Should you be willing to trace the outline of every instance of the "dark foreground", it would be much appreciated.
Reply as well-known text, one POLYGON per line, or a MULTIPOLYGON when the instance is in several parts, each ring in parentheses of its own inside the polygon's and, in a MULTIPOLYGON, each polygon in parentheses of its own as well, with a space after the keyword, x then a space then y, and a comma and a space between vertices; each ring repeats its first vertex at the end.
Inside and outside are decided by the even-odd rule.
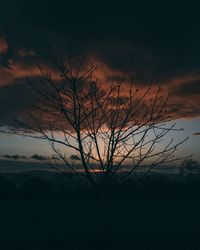
POLYGON ((40 250, 81 249, 150 249, 157 249, 161 250, 170 249, 200 249, 200 182, 198 178, 195 182, 188 183, 162 178, 148 179, 143 183, 136 185, 133 183, 128 183, 123 186, 115 185, 106 189, 103 196, 99 196, 86 187, 70 188, 65 189, 60 179, 55 179, 48 182, 36 177, 26 177, 22 180, 17 177, 2 177, 0 179, 0 249, 40 250))
POLYGON ((1 202, 0 215, 0 229, 1 249, 38 249, 53 249, 57 250, 62 249, 189 249, 199 249, 200 217, 200 200, 134 200, 130 201, 126 200, 114 200, 110 201, 90 200, 84 201, 55 202, 1 202))

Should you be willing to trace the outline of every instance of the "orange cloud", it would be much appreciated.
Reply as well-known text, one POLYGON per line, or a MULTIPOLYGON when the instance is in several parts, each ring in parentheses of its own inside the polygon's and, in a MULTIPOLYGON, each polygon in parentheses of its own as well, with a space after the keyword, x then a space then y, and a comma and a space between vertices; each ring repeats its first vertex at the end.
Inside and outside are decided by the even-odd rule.
MULTIPOLYGON (((191 118, 196 116, 200 116, 199 102, 200 94, 200 79, 198 71, 192 71, 190 72, 180 73, 166 78, 166 77, 157 82, 152 82, 151 86, 151 90, 148 94, 148 96, 146 99, 147 102, 154 98, 159 85, 161 86, 161 95, 166 97, 169 93, 169 98, 168 105, 174 110, 176 110, 171 118, 178 118, 182 117, 191 118)), ((93 76, 98 79, 99 85, 105 89, 109 87, 111 83, 115 82, 119 79, 123 79, 123 86, 121 94, 127 94, 128 85, 135 74, 135 72, 124 72, 114 69, 104 62, 99 62, 98 67, 93 76)), ((133 82, 134 87, 140 90, 138 94, 142 95, 146 89, 150 86, 151 78, 145 83, 137 79, 136 78, 133 82)), ((98 62, 98 59, 95 60, 98 62)))
POLYGON ((19 48, 18 55, 23 57, 30 56, 34 56, 35 54, 35 52, 28 50, 23 49, 25 48, 21 48, 20 50, 19 48))
POLYGON ((17 79, 18 78, 25 78, 29 76, 32 77, 41 75, 40 74, 40 73, 36 66, 29 64, 28 64, 21 62, 15 62, 11 60, 10 59, 9 67, 12 73, 13 77, 17 79))
POLYGON ((28 76, 32 77, 35 76, 39 76, 40 74, 37 68, 32 66, 27 66, 19 63, 15 63, 12 61, 10 61, 8 67, 9 68, 1 67, 0 65, 0 87, 8 85, 10 85, 16 82, 16 80, 28 77, 28 76))
POLYGON ((0 36, 0 54, 3 54, 7 52, 8 46, 8 45, 5 38, 2 36, 0 36))
MULTIPOLYGON (((28 77, 39 77, 42 75, 41 74, 38 68, 32 63, 24 61, 20 61, 8 60, 8 67, 4 67, 0 66, 0 87, 3 86, 14 84, 15 82, 20 80, 23 81, 28 77)), ((61 79, 60 76, 56 71, 56 70, 49 66, 45 66, 45 67, 52 75, 55 80, 59 80, 61 79)))
MULTIPOLYGON (((168 77, 168 79, 164 78, 160 81, 161 85, 161 95, 165 97, 170 91, 170 98, 168 104, 170 109, 176 109, 172 117, 174 119, 182 117, 188 118, 198 116, 200 115, 199 102, 199 93, 194 90, 187 94, 187 86, 197 86, 199 77, 197 73, 193 72, 187 72, 185 73, 168 77)), ((32 54, 25 50, 20 51, 20 58, 16 58, 19 60, 8 60, 8 68, 0 67, 0 86, 7 86, 12 88, 12 84, 17 82, 18 83, 23 82, 26 77, 40 77, 41 75, 40 71, 34 65, 32 61, 30 61, 29 55, 32 56, 32 54)), ((129 87, 128 85, 136 72, 124 72, 121 70, 117 70, 107 63, 95 57, 91 57, 90 59, 97 68, 93 75, 93 79, 96 80, 98 85, 105 90, 109 89, 112 83, 122 80, 121 94, 126 96, 129 87)), ((140 98, 144 93, 148 87, 151 79, 144 84, 145 78, 143 80, 139 79, 135 79, 133 83, 135 88, 140 90, 137 93, 137 98, 140 98)), ((41 60, 40 64, 45 66, 53 76, 54 80, 58 81, 62 80, 62 76, 49 64, 41 60)), ((153 99, 158 88, 158 84, 152 83, 151 90, 144 101, 148 106, 153 99)), ((45 119, 47 123, 54 120, 59 120, 61 125, 65 123, 60 117, 55 117, 55 115, 45 114, 45 119)), ((22 114, 23 112, 30 111, 30 105, 26 105, 21 111, 16 111, 22 114)), ((86 67, 90 64, 86 63, 86 67)))

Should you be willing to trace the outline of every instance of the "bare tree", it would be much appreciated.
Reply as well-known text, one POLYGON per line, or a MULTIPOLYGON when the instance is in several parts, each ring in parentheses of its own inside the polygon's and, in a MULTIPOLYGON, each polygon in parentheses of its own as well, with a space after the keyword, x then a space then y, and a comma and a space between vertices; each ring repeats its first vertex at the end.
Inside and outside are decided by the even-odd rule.
POLYGON ((52 49, 49 50, 54 67, 54 74, 46 68, 42 66, 38 66, 41 76, 40 82, 35 82, 28 78, 28 83, 35 92, 37 100, 37 106, 25 118, 21 117, 18 121, 21 128, 13 132, 21 135, 48 141, 56 155, 55 159, 60 158, 65 164, 67 169, 76 173, 82 170, 88 181, 93 185, 99 182, 108 183, 114 178, 121 182, 127 179, 141 167, 147 166, 147 170, 142 174, 147 174, 151 169, 158 165, 164 164, 180 159, 174 154, 177 149, 186 139, 174 144, 173 138, 167 140, 166 136, 172 131, 179 131, 183 129, 176 129, 175 124, 167 123, 170 119, 172 112, 167 105, 168 97, 162 97, 159 87, 152 100, 149 98, 151 87, 142 92, 134 88, 133 82, 127 83, 118 82, 108 86, 106 90, 100 87, 93 77, 96 67, 88 64, 84 59, 77 63, 70 51, 63 61, 57 57, 52 49), (81 165, 78 169, 66 154, 67 149, 71 149, 77 160, 80 159, 81 165))

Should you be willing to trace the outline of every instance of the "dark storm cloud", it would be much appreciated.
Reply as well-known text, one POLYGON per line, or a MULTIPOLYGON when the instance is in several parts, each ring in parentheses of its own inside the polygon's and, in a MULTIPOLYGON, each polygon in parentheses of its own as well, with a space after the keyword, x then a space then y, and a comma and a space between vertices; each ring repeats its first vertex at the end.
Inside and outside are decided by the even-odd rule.
POLYGON ((30 109, 34 102, 31 91, 22 84, 27 76, 38 78, 38 73, 33 64, 37 63, 50 66, 47 45, 51 44, 58 48, 58 53, 63 53, 63 48, 66 49, 70 39, 74 49, 79 56, 85 55, 94 59, 95 63, 100 62, 98 76, 102 77, 102 82, 111 81, 121 78, 129 79, 136 78, 135 84, 140 87, 148 86, 150 82, 164 86, 166 91, 171 90, 174 106, 179 107, 179 112, 187 116, 195 116, 200 114, 198 106, 200 92, 199 88, 198 75, 200 71, 200 36, 199 27, 200 19, 198 6, 181 4, 159 3, 153 4, 152 1, 137 3, 119 3, 112 1, 99 3, 92 1, 25 1, 21 0, 17 1, 1 1, 0 32, 0 125, 12 125, 14 117, 30 109), (104 70, 100 69, 103 64, 104 70))
POLYGON ((0 118, 1 116, 0 122, 0 126, 9 125, 11 126, 16 125, 15 119, 22 113, 27 110, 31 108, 34 103, 34 98, 29 87, 22 83, 17 83, 8 86, 4 86, 0 88, 0 118))
POLYGON ((178 87, 177 92, 176 92, 178 95, 185 96, 200 95, 200 79, 198 79, 198 80, 190 82, 186 82, 182 84, 178 87))
MULTIPOLYGON (((93 1, 60 1, 56 2, 46 1, 8 1, 3 7, 0 19, 2 24, 2 28, 7 36, 9 42, 13 48, 25 47, 30 49, 34 48, 40 50, 49 42, 60 42, 64 43, 71 38, 83 50, 87 50, 97 47, 102 47, 103 52, 104 45, 108 43, 112 50, 112 46, 121 45, 119 55, 124 54, 123 50, 127 51, 125 46, 136 45, 149 49, 152 53, 164 58, 166 62, 171 61, 171 64, 182 61, 182 59, 186 53, 189 57, 198 58, 199 52, 194 55, 195 48, 198 44, 199 37, 198 28, 199 19, 198 10, 194 5, 186 6, 182 3, 180 11, 180 5, 173 4, 173 5, 168 4, 163 6, 163 4, 143 3, 124 4, 111 1, 99 4, 93 1)), ((188 64, 188 57, 181 64, 188 64)), ((113 57, 113 62, 120 64, 119 60, 115 61, 113 57)), ((105 45, 105 56, 108 51, 105 45)))

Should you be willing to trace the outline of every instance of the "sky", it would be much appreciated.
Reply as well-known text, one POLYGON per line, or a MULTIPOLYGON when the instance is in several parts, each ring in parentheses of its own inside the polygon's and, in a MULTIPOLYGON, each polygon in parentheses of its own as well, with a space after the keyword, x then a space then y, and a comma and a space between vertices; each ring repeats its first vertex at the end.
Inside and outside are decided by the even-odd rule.
MULTIPOLYGON (((27 77, 38 80, 40 75, 34 64, 44 65, 51 69, 47 47, 51 45, 57 47, 58 53, 62 54, 70 41, 77 54, 88 58, 98 65, 96 76, 104 87, 119 76, 128 79, 135 77, 135 87, 143 89, 148 86, 153 76, 153 85, 159 85, 164 93, 170 93, 170 103, 177 110, 174 117, 177 127, 183 127, 185 131, 183 136, 191 136, 182 147, 182 154, 193 153, 195 159, 200 160, 200 48, 200 25, 199 6, 194 4, 179 4, 166 2, 140 1, 132 3, 123 2, 119 3, 110 1, 103 2, 89 1, 11 1, 1 1, 0 30, 0 127, 15 126, 14 118, 19 116, 31 109, 34 103, 33 93, 24 83, 27 77)), ((35 141, 31 139, 1 134, 0 139, 0 155, 9 154, 31 155, 35 153, 49 155, 49 148, 46 143, 35 141)))

